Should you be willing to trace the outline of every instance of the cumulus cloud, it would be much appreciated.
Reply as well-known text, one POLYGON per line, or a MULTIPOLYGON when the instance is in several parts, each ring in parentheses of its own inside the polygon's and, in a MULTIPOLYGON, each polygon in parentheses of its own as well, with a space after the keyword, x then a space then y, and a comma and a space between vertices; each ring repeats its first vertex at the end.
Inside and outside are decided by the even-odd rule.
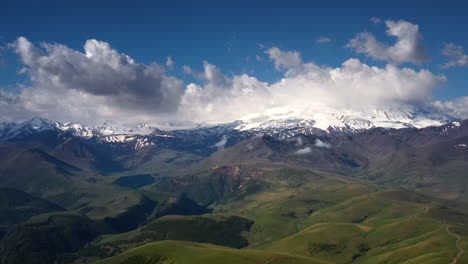
POLYGON ((107 43, 94 40, 87 41, 83 52, 77 51, 62 45, 44 43, 38 46, 21 37, 11 46, 20 56, 27 70, 26 74, 31 78, 31 85, 21 87, 14 93, 0 90, 0 110, 4 118, 23 119, 38 115, 62 121, 84 122, 90 124, 100 123, 104 120, 113 120, 131 122, 154 122, 171 120, 201 122, 229 122, 259 113, 275 113, 276 109, 281 108, 309 113, 331 107, 335 112, 345 107, 356 109, 387 105, 411 105, 424 106, 430 104, 432 88, 445 81, 445 77, 426 70, 418 70, 403 68, 390 64, 384 67, 369 66, 357 59, 348 59, 337 68, 320 66, 310 62, 304 62, 299 51, 284 51, 274 46, 265 50, 276 69, 285 75, 278 82, 268 83, 246 74, 238 75, 226 75, 220 68, 208 62, 203 62, 203 70, 199 71, 183 65, 183 70, 196 78, 196 82, 186 85, 180 80, 167 74, 163 65, 138 63, 130 57, 115 50, 107 43))
POLYGON ((275 68, 278 70, 288 69, 296 67, 303 65, 303 62, 301 58, 301 54, 299 52, 295 51, 282 51, 278 48, 277 47, 273 47, 265 51, 274 62, 275 68))
POLYGON ((280 69, 286 71, 287 78, 283 78, 280 82, 271 85, 274 94, 280 95, 287 101, 300 101, 305 102, 321 101, 332 105, 347 104, 377 104, 395 102, 412 103, 422 103, 428 100, 433 87, 446 80, 444 76, 434 74, 427 70, 418 71, 408 68, 400 68, 390 64, 383 68, 367 65, 356 59, 350 59, 346 61, 338 68, 321 67, 311 63, 304 63, 298 53, 284 52, 274 47, 274 53, 275 66, 280 69), (289 56, 295 59, 284 59, 289 56))
POLYGON ((311 71, 318 70, 319 67, 312 63, 304 63, 301 57, 301 54, 297 51, 283 51, 276 47, 271 48, 266 50, 265 53, 268 54, 270 59, 274 61, 274 65, 277 70, 281 71, 286 70, 286 76, 292 76, 304 73, 311 71))
POLYGON ((184 65, 182 68, 185 73, 192 76, 193 77, 197 79, 204 79, 204 73, 199 71, 195 70, 189 66, 188 65, 184 65))
POLYGON ((446 79, 443 75, 437 75, 427 70, 416 70, 408 68, 401 68, 390 64, 383 68, 367 65, 356 59, 350 59, 344 62, 340 67, 334 68, 319 66, 313 63, 307 63, 303 61, 299 52, 295 51, 283 51, 276 47, 272 47, 266 51, 277 70, 284 72, 285 77, 275 83, 266 83, 248 75, 236 75, 229 77, 222 73, 220 69, 213 65, 205 62, 203 72, 196 74, 202 76, 205 83, 201 85, 193 83, 189 84, 181 101, 180 112, 192 120, 198 118, 205 120, 220 120, 229 121, 236 120, 254 113, 261 113, 279 108, 308 112, 330 108, 338 110, 348 107, 359 109, 374 108, 378 106, 402 105, 425 106, 430 102, 432 89, 446 79))
POLYGON ((459 67, 468 67, 468 55, 464 54, 464 50, 462 46, 454 44, 455 43, 449 43, 444 46, 444 47, 442 51, 442 54, 448 57, 453 58, 453 60, 446 63, 442 65, 442 68, 459 67))
POLYGON ((108 43, 95 40, 87 40, 84 46, 84 52, 80 52, 59 44, 42 43, 37 47, 23 36, 9 46, 19 55, 26 70, 21 71, 28 74, 33 84, 29 87, 22 87, 17 95, 13 95, 15 104, 10 107, 24 108, 29 112, 44 113, 51 117, 61 119, 67 118, 91 121, 112 117, 144 119, 156 114, 175 112, 183 91, 183 82, 176 78, 166 75, 164 67, 154 63, 148 65, 136 62, 132 58, 113 49, 108 43), (140 114, 136 118, 135 113, 140 114))
POLYGON ((398 41, 393 45, 388 45, 376 39, 375 36, 367 32, 361 32, 354 38, 350 40, 346 47, 354 49, 356 52, 364 54, 375 59, 396 63, 408 63, 420 64, 429 60, 430 59, 422 42, 422 36, 419 30, 419 26, 403 20, 397 21, 388 20, 384 22, 388 28, 386 32, 388 36, 396 37, 398 41))
POLYGON ((332 39, 328 37, 322 37, 324 36, 320 37, 314 42, 317 44, 323 44, 332 42, 332 39))
POLYGON ((466 97, 457 98, 453 100, 449 101, 437 101, 433 102, 433 106, 441 111, 450 115, 457 118, 464 119, 468 119, 468 96, 464 96, 466 97))
POLYGON ((187 71, 201 79, 205 83, 202 85, 191 83, 188 85, 182 98, 179 110, 179 116, 192 120, 211 120, 218 121, 222 120, 229 121, 263 109, 268 103, 268 99, 270 95, 268 91, 268 84, 260 81, 255 78, 245 74, 229 77, 222 73, 218 67, 207 62, 204 62, 204 72, 197 72, 191 69, 187 71))

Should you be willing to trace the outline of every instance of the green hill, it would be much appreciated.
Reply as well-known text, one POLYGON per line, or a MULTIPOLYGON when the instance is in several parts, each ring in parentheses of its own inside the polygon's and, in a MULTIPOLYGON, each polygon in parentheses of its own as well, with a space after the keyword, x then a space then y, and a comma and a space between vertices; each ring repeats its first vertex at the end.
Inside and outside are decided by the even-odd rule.
POLYGON ((80 249, 89 241, 98 235, 102 231, 100 226, 85 216, 74 212, 62 212, 55 213, 36 215, 24 223, 19 225, 12 229, 5 235, 0 244, 1 263, 10 264, 14 264, 27 263, 34 264, 53 263, 56 259, 60 260, 66 253, 80 249))
POLYGON ((270 263, 281 264, 326 264, 327 262, 305 257, 255 250, 239 250, 218 246, 190 242, 174 241, 162 241, 148 244, 128 251, 118 256, 107 259, 103 261, 96 262, 96 264, 181 264, 185 263, 196 264, 237 264, 241 263, 248 264, 266 264, 270 263))
MULTIPOLYGON (((242 250, 264 250, 268 252, 306 257, 334 263, 449 263, 459 251, 455 248, 456 238, 445 230, 449 223, 451 230, 461 237, 460 244, 466 246, 468 231, 464 205, 445 201, 403 189, 383 189, 377 186, 332 174, 297 166, 266 162, 262 163, 256 162, 230 166, 217 167, 195 176, 176 178, 172 183, 175 191, 177 186, 194 200, 200 202, 206 201, 206 196, 199 194, 193 190, 208 191, 214 186, 221 191, 218 200, 210 205, 213 211, 211 216, 173 216, 161 218, 134 231, 119 235, 110 235, 97 242, 103 244, 108 243, 121 244, 116 247, 125 252, 129 247, 128 241, 137 238, 147 238, 145 233, 155 227, 155 231, 164 234, 163 230, 168 230, 172 235, 165 238, 172 239, 214 243, 220 243, 213 240, 199 241, 201 237, 211 238, 216 237, 216 232, 204 231, 202 235, 176 237, 177 231, 198 226, 190 223, 195 219, 235 215, 252 221, 253 225, 241 234, 248 243, 242 250)), ((210 224, 205 230, 217 230, 216 224, 210 224)), ((167 189, 168 184, 163 184, 158 187, 167 189)), ((153 186, 153 191, 158 191, 157 186, 153 186)), ((146 243, 155 240, 147 239, 146 243)))
POLYGON ((66 210, 59 206, 47 201, 46 200, 34 197, 26 193, 12 188, 0 186, 0 225, 11 225, 15 224, 20 223, 30 218, 31 216, 39 214, 57 211, 62 211, 66 210))

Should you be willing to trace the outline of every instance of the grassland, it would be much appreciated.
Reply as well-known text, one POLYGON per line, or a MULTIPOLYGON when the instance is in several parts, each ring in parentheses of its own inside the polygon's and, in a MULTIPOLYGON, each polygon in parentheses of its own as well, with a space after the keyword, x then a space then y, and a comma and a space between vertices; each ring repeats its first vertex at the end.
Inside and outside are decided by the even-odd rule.
MULTIPOLYGON (((235 252, 246 252, 257 251, 304 257, 306 261, 319 260, 330 263, 405 263, 410 264, 421 263, 449 263, 457 255, 456 238, 445 230, 447 223, 454 233, 460 236, 459 246, 466 248, 468 229, 465 223, 465 210, 455 205, 447 205, 444 201, 402 189, 383 189, 377 186, 332 174, 296 166, 276 164, 244 164, 242 168, 229 169, 223 168, 231 177, 250 177, 250 182, 239 181, 239 186, 233 186, 231 181, 224 179, 223 183, 230 183, 229 188, 248 188, 249 183, 263 186, 254 192, 237 191, 235 195, 229 192, 210 206, 214 213, 203 217, 227 217, 234 215, 250 220, 254 223, 248 231, 243 231, 242 236, 249 242, 246 247, 235 252), (252 170, 249 166, 254 166, 257 170, 252 170), (260 175, 257 179, 251 175, 260 175)), ((100 241, 111 244, 141 236, 142 227, 137 231, 115 236, 107 236, 100 241)), ((153 263, 185 263, 183 259, 174 259, 168 255, 163 255, 166 262, 153 263)), ((200 254, 216 255, 218 251, 211 247, 205 246, 200 254)), ((187 222, 192 216, 167 217, 187 222)), ((199 251, 184 249, 176 249, 185 254, 192 254, 199 251)), ((171 248, 184 247, 182 242, 171 242, 171 248)), ((123 257, 105 263, 126 263, 123 257)), ((230 254, 219 263, 229 263, 230 254)), ((176 230, 178 225, 174 221, 169 224, 176 230)), ((260 258, 251 263, 265 263, 260 258)), ((184 182, 186 190, 190 190, 190 184, 184 182)), ((205 179, 216 179, 206 173, 205 179)), ((159 248, 160 242, 150 245, 159 248)), ((203 242, 220 244, 212 240, 203 242)), ((463 256, 459 261, 464 261, 467 256, 463 256)), ((283 263, 275 259, 273 263, 283 263)), ((189 237, 182 240, 194 240, 189 237)), ((264 255, 265 259, 272 258, 264 255)), ((145 242, 155 241, 150 239, 145 242)))
POLYGON ((96 264, 181 264, 185 263, 196 264, 237 264, 241 263, 248 264, 266 264, 270 263, 281 264, 326 264, 327 262, 305 257, 286 254, 281 254, 260 250, 239 250, 218 246, 191 242, 171 241, 162 241, 148 244, 128 251, 118 256, 107 259, 103 261, 96 262, 96 264))

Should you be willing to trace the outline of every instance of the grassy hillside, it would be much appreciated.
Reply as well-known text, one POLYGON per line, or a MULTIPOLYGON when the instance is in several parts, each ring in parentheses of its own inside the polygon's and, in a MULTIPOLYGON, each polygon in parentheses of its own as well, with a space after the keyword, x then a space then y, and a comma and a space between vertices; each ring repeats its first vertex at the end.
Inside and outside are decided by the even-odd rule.
MULTIPOLYGON (((392 136, 382 135, 374 131, 368 137, 343 139, 343 144, 335 148, 312 148, 309 154, 296 155, 299 140, 279 141, 269 137, 260 137, 245 141, 196 164, 200 156, 168 149, 149 148, 136 153, 132 150, 108 154, 112 149, 94 149, 79 142, 52 143, 43 150, 27 148, 10 153, 9 149, 0 149, 0 181, 25 191, 36 194, 78 214, 64 213, 38 216, 10 230, 2 241, 2 256, 5 263, 65 263, 70 262, 85 263, 109 257, 100 263, 365 263, 449 263, 460 252, 460 248, 468 249, 468 209, 462 202, 450 202, 402 189, 388 189, 369 183, 376 182, 388 187, 397 185, 447 194, 446 186, 461 193, 466 152, 449 147, 462 141, 440 142, 415 148, 392 136), (442 174, 450 176, 442 182, 434 181, 442 174), (383 148, 394 154, 378 153, 383 148)), ((18 211, 31 209, 36 204, 27 202, 11 203, 2 198, 0 205, 18 211)), ((316 138, 301 136, 301 144, 313 145, 316 138)), ((468 256, 461 256, 458 263, 468 262, 468 256)))
POLYGON ((128 251, 118 256, 107 259, 103 261, 96 262, 96 264, 169 264, 181 264, 185 263, 196 264, 237 264, 241 263, 248 264, 266 264, 270 263, 281 264, 325 264, 329 262, 317 260, 310 258, 285 254, 280 254, 266 251, 252 250, 239 250, 218 246, 190 242, 172 241, 162 241, 145 245, 128 251))
POLYGON ((57 258, 59 259, 67 253, 73 251, 78 250, 95 237, 102 232, 100 225, 83 215, 73 212, 61 212, 59 213, 53 213, 37 215, 33 217, 26 222, 13 228, 7 232, 0 244, 1 263, 10 264, 30 263, 33 264, 53 263, 57 258))
POLYGON ((203 216, 173 216, 165 216, 151 222, 135 230, 128 232, 115 235, 104 235, 100 237, 75 254, 75 257, 79 258, 103 256, 112 256, 138 246, 152 242, 164 240, 176 240, 189 241, 214 244, 236 248, 241 248, 246 246, 249 242, 240 234, 250 229, 252 222, 244 218, 233 216, 228 217, 222 216, 207 215, 203 216))
POLYGON ((46 200, 34 197, 24 192, 12 188, 0 186, 0 240, 9 228, 13 225, 21 223, 27 220, 31 217, 35 215, 44 213, 64 211, 65 209, 46 200))
MULTIPOLYGON (((459 252, 455 246, 456 238, 447 231, 447 221, 461 229, 466 228, 466 214, 451 212, 441 212, 441 208, 446 208, 443 201, 434 199, 403 190, 392 190, 379 192, 345 202, 329 208, 309 217, 307 223, 336 222, 347 222, 366 226, 365 239, 365 251, 355 256, 354 263, 449 263, 459 252)), ((461 241, 466 241, 466 235, 459 231, 461 241)), ((332 233, 328 236, 339 237, 341 233, 332 233)))
POLYGON ((0 226, 17 224, 29 219, 31 216, 44 213, 60 211, 66 210, 46 200, 34 197, 26 193, 12 188, 4 187, 0 187, 0 226))
MULTIPOLYGON (((418 203, 414 200, 401 199, 402 191, 384 191, 351 199, 317 212, 308 218, 302 225, 311 225, 298 233, 286 238, 272 243, 265 248, 269 250, 274 250, 307 256, 311 256, 339 263, 447 263, 457 254, 454 237, 447 233, 443 222, 431 216, 430 211, 433 205, 426 203, 418 203), (394 196, 394 201, 388 198, 394 196)), ((421 198, 417 196, 413 198, 421 198)))
MULTIPOLYGON (((451 204, 441 200, 402 189, 385 189, 359 181, 324 172, 297 166, 265 162, 256 162, 230 166, 216 167, 201 174, 173 179, 171 189, 167 183, 159 186, 168 190, 180 190, 186 192, 188 196, 198 202, 207 201, 203 193, 219 189, 218 199, 210 205, 214 215, 221 216, 237 215, 252 221, 253 225, 241 234, 249 244, 242 250, 251 249, 307 257, 333 263, 448 263, 459 252, 455 246, 456 238, 446 231, 447 224, 460 238, 460 245, 465 248, 468 229, 464 221, 467 217, 464 209, 455 203, 451 204)), ((134 231, 120 235, 111 235, 100 241, 115 243, 144 236, 146 226, 134 231)), ((172 230, 164 226, 170 218, 188 223, 192 216, 162 217, 154 222, 153 227, 172 230)), ((215 230, 217 225, 209 224, 206 230, 215 230)), ((207 232, 206 237, 212 239, 216 232, 207 232)), ((173 239, 197 240, 186 236, 173 239)), ((201 242, 220 243, 213 240, 197 241, 201 242)), ((174 227, 177 220, 169 224, 174 227)))

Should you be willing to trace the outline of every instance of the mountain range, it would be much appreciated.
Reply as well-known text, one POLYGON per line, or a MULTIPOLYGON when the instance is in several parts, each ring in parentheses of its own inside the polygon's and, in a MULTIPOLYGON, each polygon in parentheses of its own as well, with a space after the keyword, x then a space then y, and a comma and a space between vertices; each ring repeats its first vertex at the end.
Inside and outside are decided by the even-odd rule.
POLYGON ((169 123, 122 126, 110 121, 97 126, 58 122, 38 117, 19 123, 3 122, 0 126, 0 180, 2 191, 0 210, 9 213, 2 218, 0 237, 1 263, 153 263, 239 263, 240 259, 247 263, 445 263, 468 260, 464 253, 468 240, 468 196, 466 192, 468 164, 468 120, 458 120, 449 116, 400 109, 374 110, 364 113, 344 112, 338 115, 324 111, 305 115, 277 109, 266 113, 227 123, 169 123))
POLYGON ((306 113, 284 108, 272 108, 261 114, 249 115, 240 120, 224 123, 202 122, 203 123, 183 122, 176 123, 172 122, 150 124, 146 123, 137 125, 122 124, 116 121, 105 121, 102 125, 92 126, 70 122, 63 123, 38 117, 20 123, 6 122, 0 123, 0 137, 5 139, 47 130, 54 130, 71 133, 76 136, 87 138, 95 136, 167 134, 163 131, 177 131, 198 130, 223 127, 234 130, 268 134, 277 134, 286 137, 289 130, 291 136, 298 133, 307 134, 313 134, 319 130, 332 130, 336 131, 343 130, 360 131, 376 127, 389 128, 401 128, 410 127, 421 128, 431 126, 438 126, 456 121, 457 119, 445 114, 437 112, 428 112, 414 107, 404 106, 396 107, 374 108, 370 111, 365 111, 328 109, 323 107, 319 109, 311 109, 306 113))

